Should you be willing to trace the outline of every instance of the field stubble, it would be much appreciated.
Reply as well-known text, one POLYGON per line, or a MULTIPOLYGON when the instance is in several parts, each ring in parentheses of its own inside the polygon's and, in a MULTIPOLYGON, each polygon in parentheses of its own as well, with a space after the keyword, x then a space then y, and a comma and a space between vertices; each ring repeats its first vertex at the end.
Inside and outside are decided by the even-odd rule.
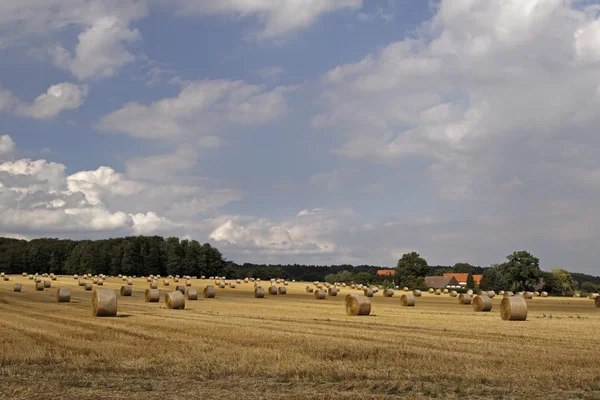
MULTIPOLYGON (((194 395, 215 399, 260 397, 269 398, 480 398, 505 399, 543 394, 546 399, 573 398, 600 399, 600 312, 589 299, 552 298, 528 300, 529 316, 526 322, 501 321, 499 311, 501 298, 495 297, 491 313, 474 313, 471 306, 459 305, 453 297, 423 294, 414 307, 401 307, 399 295, 386 299, 380 292, 373 297, 371 316, 352 317, 345 315, 344 294, 358 292, 345 287, 337 297, 318 300, 304 290, 307 283, 289 283, 286 295, 266 295, 264 299, 254 299, 252 283, 217 290, 217 298, 186 301, 185 310, 167 310, 164 304, 164 294, 172 290, 161 285, 161 303, 144 303, 144 291, 149 285, 141 279, 134 279, 133 297, 120 297, 117 318, 93 318, 90 305, 91 292, 86 292, 72 278, 62 277, 43 292, 36 292, 33 282, 15 275, 10 282, 0 282, 0 397, 13 399, 80 398, 166 399, 194 395), (56 287, 71 287, 72 303, 56 303, 56 287), (11 292, 15 281, 23 284, 23 293, 11 292)), ((124 283, 119 278, 105 279, 103 288, 118 290, 124 283)), ((201 290, 211 281, 193 280, 193 286, 201 290)))

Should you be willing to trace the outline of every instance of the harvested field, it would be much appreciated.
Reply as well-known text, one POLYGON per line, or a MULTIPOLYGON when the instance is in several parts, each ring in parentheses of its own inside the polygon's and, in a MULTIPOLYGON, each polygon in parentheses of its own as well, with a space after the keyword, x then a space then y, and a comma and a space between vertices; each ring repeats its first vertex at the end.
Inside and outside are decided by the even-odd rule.
MULTIPOLYGON (((147 283, 140 278, 134 280, 132 297, 119 297, 117 317, 94 318, 91 314, 91 292, 85 291, 73 278, 59 277, 56 286, 71 288, 71 304, 57 304, 55 288, 40 291, 25 277, 11 275, 9 282, 0 281, 0 393, 9 399, 45 399, 55 397, 63 399, 157 399, 193 396, 217 399, 246 398, 276 399, 329 398, 344 399, 367 398, 486 398, 501 399, 543 395, 547 399, 600 399, 600 367, 596 355, 600 342, 600 310, 587 298, 534 298, 528 301, 528 316, 525 322, 502 321, 500 315, 501 295, 494 298, 491 313, 477 313, 446 295, 422 294, 415 307, 402 307, 399 297, 373 296, 370 316, 347 316, 345 308, 345 293, 364 295, 361 290, 345 289, 343 295, 315 302, 313 293, 306 293, 307 282, 289 282, 286 296, 268 296, 255 300, 253 283, 240 283, 235 290, 216 288, 216 298, 186 302, 186 308, 177 312, 166 309, 164 302, 146 303, 143 298, 147 283), (22 293, 13 292, 14 283, 23 283, 22 293), (456 366, 468 362, 468 372, 456 366), (531 364, 524 374, 523 363, 531 364)), ((103 288, 118 291, 123 284, 119 278, 105 278, 103 288)), ((211 281, 194 279, 191 286, 202 290, 211 281)), ((160 289, 161 300, 172 288, 160 289)))

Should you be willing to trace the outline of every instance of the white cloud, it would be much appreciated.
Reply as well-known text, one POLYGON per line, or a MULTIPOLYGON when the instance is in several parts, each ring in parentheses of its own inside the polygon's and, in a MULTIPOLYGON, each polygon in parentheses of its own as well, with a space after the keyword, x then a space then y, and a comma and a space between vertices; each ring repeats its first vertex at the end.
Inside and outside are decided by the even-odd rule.
POLYGON ((8 135, 1 135, 0 138, 0 156, 1 156, 13 153, 15 149, 15 144, 11 137, 8 135))
POLYGON ((183 15, 229 15, 243 17, 256 17, 262 23, 262 29, 254 36, 260 40, 277 39, 312 26, 322 15, 343 10, 355 10, 362 7, 362 0, 288 0, 284 1, 262 0, 247 1, 243 0, 223 0, 219 1, 205 0, 177 0, 168 2, 169 6, 174 3, 179 7, 179 13, 183 15))
POLYGON ((0 111, 11 113, 19 116, 40 119, 52 119, 65 110, 71 110, 79 108, 84 102, 88 93, 88 89, 87 85, 77 85, 69 83, 59 83, 48 88, 46 92, 36 97, 32 103, 27 103, 18 98, 9 91, 0 89, 0 111))
POLYGON ((146 106, 136 103, 125 104, 122 108, 104 116, 100 122, 101 129, 126 133, 133 136, 154 139, 170 139, 177 140, 187 136, 214 136, 215 131, 230 126, 242 126, 263 124, 272 120, 283 114, 287 108, 285 94, 289 89, 285 87, 278 87, 268 92, 261 86, 247 84, 241 81, 219 80, 205 80, 196 82, 185 83, 181 91, 177 97, 166 98, 146 106))

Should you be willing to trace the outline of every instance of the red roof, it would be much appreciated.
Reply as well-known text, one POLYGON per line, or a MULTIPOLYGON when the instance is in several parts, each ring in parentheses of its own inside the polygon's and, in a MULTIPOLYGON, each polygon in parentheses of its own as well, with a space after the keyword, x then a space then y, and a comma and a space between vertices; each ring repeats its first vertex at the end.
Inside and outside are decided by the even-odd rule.
POLYGON ((377 271, 377 275, 388 276, 394 276, 395 274, 395 270, 393 269, 382 269, 377 271))
MULTIPOLYGON (((444 277, 455 277, 455 278, 459 283, 462 282, 467 282, 468 277, 468 273, 444 273, 444 277)), ((474 273, 473 278, 476 285, 479 285, 482 277, 482 275, 475 275, 474 273)))

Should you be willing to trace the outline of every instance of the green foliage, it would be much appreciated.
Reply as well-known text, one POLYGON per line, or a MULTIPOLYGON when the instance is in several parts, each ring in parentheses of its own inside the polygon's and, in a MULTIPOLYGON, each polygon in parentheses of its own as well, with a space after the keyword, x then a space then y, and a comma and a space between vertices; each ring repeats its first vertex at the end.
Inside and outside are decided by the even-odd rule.
POLYGON ((542 276, 542 272, 539 266, 539 259, 535 257, 526 251, 517 251, 506 257, 509 260, 504 264, 503 271, 512 291, 531 290, 538 284, 542 276))
POLYGON ((570 295, 577 290, 577 284, 574 280, 570 272, 564 269, 553 269, 552 272, 556 279, 556 283, 560 292, 566 295, 570 295))
POLYGON ((583 282, 581 285, 582 292, 583 291, 589 293, 600 293, 600 284, 596 284, 592 282, 583 282))
POLYGON ((373 282, 373 274, 365 271, 360 272, 344 271, 338 272, 340 273, 329 274, 325 276, 325 281, 329 283, 341 282, 350 283, 367 284, 373 282))
POLYGON ((475 287, 475 282, 473 277, 473 273, 471 272, 469 272, 467 278, 467 285, 466 285, 468 289, 474 289, 475 287))
POLYGON ((475 273, 475 269, 473 265, 466 263, 456 263, 453 267, 451 272, 458 273, 466 273, 473 274, 475 273))
POLYGON ((505 290, 508 286, 508 282, 505 276, 504 267, 504 263, 499 265, 493 265, 489 268, 484 271, 482 278, 480 282, 480 290, 493 290, 497 292, 501 290, 505 290))
POLYGON ((417 253, 414 252, 404 254, 397 264, 395 275, 396 284, 399 286, 415 287, 418 282, 418 278, 423 278, 429 273, 429 268, 426 260, 417 253))

